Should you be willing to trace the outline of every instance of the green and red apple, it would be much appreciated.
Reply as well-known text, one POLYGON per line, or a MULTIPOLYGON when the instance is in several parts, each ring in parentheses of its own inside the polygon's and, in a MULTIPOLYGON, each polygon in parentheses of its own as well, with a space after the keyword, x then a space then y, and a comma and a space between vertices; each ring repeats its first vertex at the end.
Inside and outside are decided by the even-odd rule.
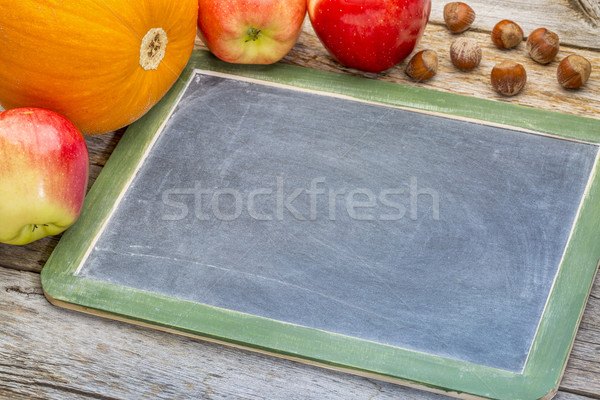
POLYGON ((308 0, 308 14, 314 30, 326 49, 341 65, 369 72, 380 72, 395 66, 409 56, 422 36, 429 18, 431 7, 431 0, 308 0))
POLYGON ((200 38, 214 55, 226 62, 244 64, 270 64, 278 61, 290 51, 299 37, 306 12, 306 0, 199 0, 199 6, 198 25, 200 38))
POLYGON ((86 190, 89 171, 89 163, 87 146, 81 133, 69 120, 54 112, 37 108, 17 108, 0 113, 0 242, 11 244, 26 244, 44 237, 61 233, 74 223, 79 217, 86 190))

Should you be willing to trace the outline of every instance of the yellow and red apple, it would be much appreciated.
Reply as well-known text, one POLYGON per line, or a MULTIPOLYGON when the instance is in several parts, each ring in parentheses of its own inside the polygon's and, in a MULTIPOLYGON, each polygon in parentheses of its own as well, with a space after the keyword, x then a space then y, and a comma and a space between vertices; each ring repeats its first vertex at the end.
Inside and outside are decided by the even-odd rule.
POLYGON ((89 169, 89 162, 87 146, 81 133, 69 120, 54 112, 37 108, 18 108, 0 113, 0 242, 11 244, 26 244, 44 237, 61 233, 78 219, 86 192, 89 169))
POLYGON ((199 0, 199 6, 198 25, 200 38, 214 55, 226 62, 244 64, 270 64, 278 61, 290 51, 299 37, 306 12, 306 0, 199 0))
POLYGON ((431 0, 308 0, 308 12, 310 20, 317 35, 327 50, 339 63, 348 67, 370 72, 379 72, 389 69, 404 60, 413 50, 422 36, 429 18, 431 7, 431 0))

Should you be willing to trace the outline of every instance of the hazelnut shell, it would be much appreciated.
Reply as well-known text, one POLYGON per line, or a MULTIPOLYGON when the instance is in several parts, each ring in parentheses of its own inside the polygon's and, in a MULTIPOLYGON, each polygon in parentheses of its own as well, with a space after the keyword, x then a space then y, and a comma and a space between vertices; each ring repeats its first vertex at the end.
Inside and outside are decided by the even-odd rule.
POLYGON ((491 71, 491 83, 494 89, 499 93, 505 96, 513 96, 517 94, 522 90, 526 83, 527 79, 526 71, 522 64, 517 63, 513 61, 509 60, 496 64, 491 71))
POLYGON ((560 62, 557 68, 557 80, 563 87, 573 89, 583 86, 587 81, 591 73, 591 63, 584 57, 577 55, 569 55, 560 62))
POLYGON ((475 68, 480 64, 482 56, 482 52, 481 48, 476 40, 472 38, 460 37, 452 42, 450 49, 450 55, 452 63, 458 68, 462 70, 471 70, 475 68))
POLYGON ((432 50, 426 49, 415 54, 408 63, 405 70, 406 74, 415 80, 420 81, 431 79, 432 77, 436 75, 438 67, 438 56, 436 52, 432 50))
POLYGON ((491 37, 493 43, 499 48, 504 49, 508 49, 516 47, 523 41, 524 35, 522 28, 519 25, 512 21, 506 19, 497 23, 492 30, 491 37))
POLYGON ((556 56, 560 47, 559 38, 557 34, 545 28, 538 28, 529 35, 526 43, 528 52, 533 60, 541 64, 549 64, 556 56))
POLYGON ((444 5, 443 15, 446 26, 451 32, 456 33, 463 32, 470 28, 475 19, 475 12, 470 6, 462 2, 451 2, 444 5))

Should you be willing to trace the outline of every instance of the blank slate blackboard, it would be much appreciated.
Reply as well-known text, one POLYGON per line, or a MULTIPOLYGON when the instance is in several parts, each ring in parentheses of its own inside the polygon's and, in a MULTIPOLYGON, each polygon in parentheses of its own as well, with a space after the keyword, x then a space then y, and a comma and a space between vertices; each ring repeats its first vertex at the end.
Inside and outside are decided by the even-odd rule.
POLYGON ((49 299, 56 304, 151 325, 165 329, 347 371, 457 395, 505 399, 550 397, 559 382, 600 257, 597 163, 600 131, 597 121, 493 102, 288 66, 253 67, 224 64, 201 52, 195 53, 180 81, 154 110, 128 130, 88 196, 79 222, 65 234, 42 272, 43 285, 49 299))

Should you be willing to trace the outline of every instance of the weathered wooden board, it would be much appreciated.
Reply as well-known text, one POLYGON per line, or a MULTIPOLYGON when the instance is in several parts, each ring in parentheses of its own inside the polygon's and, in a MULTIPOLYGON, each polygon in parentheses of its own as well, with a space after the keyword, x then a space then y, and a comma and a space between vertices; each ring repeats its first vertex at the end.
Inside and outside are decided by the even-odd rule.
MULTIPOLYGON (((44 298, 38 274, 0 268, 0 312, 3 317, 0 338, 0 398, 14 400, 62 400, 66 398, 89 399, 193 399, 288 400, 323 399, 328 400, 367 399, 398 400, 441 400, 447 397, 379 381, 322 369, 303 364, 167 333, 53 307, 44 298)), ((556 400, 589 400, 600 395, 600 371, 598 367, 598 336, 593 327, 582 325, 576 343, 585 344, 576 346, 556 400)), ((591 297, 583 321, 594 318, 600 305, 600 298, 591 297)), ((596 280, 596 288, 600 287, 600 275, 596 280)))
MULTIPOLYGON (((431 399, 440 398, 432 394, 405 392, 402 387, 319 369, 261 355, 214 345, 53 308, 43 299, 38 275, 0 270, 0 307, 4 323, 0 329, 0 398, 17 399, 111 398, 118 399, 144 398, 277 399, 311 398, 320 399, 431 399)), ((478 18, 475 28, 466 34, 475 38, 483 45, 484 57, 482 66, 471 73, 458 72, 449 62, 446 52, 453 37, 440 24, 442 2, 434 0, 433 21, 428 27, 419 48, 433 48, 440 53, 440 74, 430 82, 414 83, 403 74, 404 63, 384 74, 372 75, 342 68, 326 54, 308 23, 298 44, 284 61, 293 64, 430 88, 444 92, 461 93, 571 114, 600 119, 600 53, 581 49, 599 42, 597 31, 579 23, 539 8, 535 14, 529 11, 528 2, 517 2, 507 9, 506 3, 470 2, 478 11, 492 7, 514 13, 529 19, 532 28, 540 21, 553 21, 546 27, 568 26, 559 59, 573 52, 581 53, 590 59, 595 67, 587 87, 579 91, 566 91, 557 86, 554 75, 557 62, 543 67, 529 61, 522 44, 516 51, 502 52, 489 43, 489 31, 496 19, 504 17, 504 12, 492 13, 485 24, 478 18), (496 95, 489 87, 489 73, 493 64, 505 57, 525 62, 530 79, 527 89, 518 96, 508 99, 496 95), (569 38, 568 32, 575 32, 579 37, 569 38)), ((600 396, 600 327, 600 277, 598 277, 584 315, 557 399, 566 400, 585 399, 572 393, 596 399, 600 396)), ((23 247, 0 245, 0 266, 39 272, 58 240, 54 236, 23 247)), ((120 136, 115 141, 110 134, 88 139, 91 152, 97 155, 92 162, 92 179, 96 177, 120 136), (108 149, 107 153, 96 153, 95 149, 108 149)), ((579 1, 597 9, 598 1, 579 1)), ((562 4, 555 0, 543 4, 562 4)), ((577 21, 580 14, 570 13, 577 21)), ((198 40, 197 47, 204 48, 198 40)))
MULTIPOLYGON (((522 27, 526 36, 536 28, 545 27, 557 33, 561 39, 561 43, 579 48, 600 49, 600 5, 597 0, 531 0, 527 1, 509 0, 493 3, 483 0, 470 0, 466 2, 476 11, 476 19, 473 24, 472 29, 490 32, 496 23, 504 19, 512 19, 522 27)), ((443 7, 450 0, 432 0, 432 11, 430 21, 436 23, 443 24, 443 7)))
MULTIPOLYGON (((404 71, 408 60, 389 70, 379 74, 366 73, 342 67, 334 61, 320 43, 308 21, 299 41, 284 61, 297 65, 323 70, 338 72, 413 86, 428 88, 444 92, 454 93, 532 107, 538 109, 557 111, 563 113, 583 116, 600 119, 600 52, 564 45, 554 61, 547 65, 536 64, 529 56, 524 42, 517 48, 509 51, 497 49, 491 41, 489 32, 470 30, 461 35, 476 39, 482 48, 483 56, 480 66, 469 72, 461 71, 452 65, 449 55, 450 44, 457 36, 450 33, 445 26, 434 23, 429 24, 415 52, 427 48, 435 50, 438 54, 439 60, 438 74, 431 80, 418 83, 407 77, 404 71), (490 82, 490 74, 494 64, 509 59, 523 64, 527 71, 528 82, 523 91, 516 96, 507 98, 496 93, 492 88, 490 82), (593 67, 591 76, 586 86, 579 90, 568 90, 561 87, 556 80, 556 69, 560 60, 570 54, 579 54, 589 59, 593 67)), ((588 33, 582 37, 591 37, 596 43, 600 43, 600 32, 596 34, 588 33)), ((205 48, 198 39, 197 47, 205 48)))
POLYGON ((353 376, 267 356, 105 319, 88 316, 51 306, 44 297, 38 274, 0 268, 0 312, 2 316, 0 331, 0 398, 13 400, 26 399, 175 399, 288 399, 292 400, 319 399, 403 399, 422 400, 447 398, 388 383, 353 376))

